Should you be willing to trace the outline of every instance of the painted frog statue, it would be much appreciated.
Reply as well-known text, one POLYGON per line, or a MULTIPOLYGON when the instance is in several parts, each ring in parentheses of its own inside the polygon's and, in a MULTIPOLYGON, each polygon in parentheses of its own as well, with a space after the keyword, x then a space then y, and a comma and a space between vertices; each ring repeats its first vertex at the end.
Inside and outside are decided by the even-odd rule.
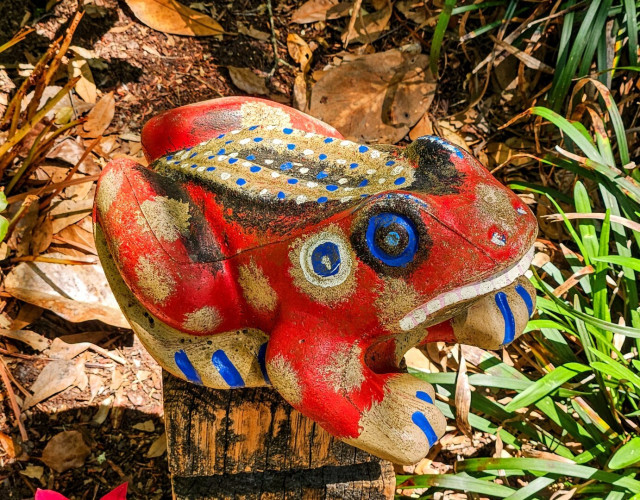
POLYGON ((493 350, 514 340, 523 330, 535 306, 535 293, 524 275, 530 263, 537 230, 535 218, 519 198, 496 181, 482 165, 467 152, 439 138, 422 136, 406 147, 358 144, 342 138, 334 128, 289 107, 253 98, 224 98, 175 109, 153 118, 143 129, 142 142, 150 164, 147 168, 126 159, 112 160, 104 169, 98 183, 94 214, 96 243, 107 277, 124 313, 145 347, 166 370, 183 379, 215 388, 272 386, 294 407, 343 441, 397 463, 410 464, 421 459, 445 431, 445 418, 436 406, 433 387, 399 369, 407 349, 432 341, 462 342, 493 350))

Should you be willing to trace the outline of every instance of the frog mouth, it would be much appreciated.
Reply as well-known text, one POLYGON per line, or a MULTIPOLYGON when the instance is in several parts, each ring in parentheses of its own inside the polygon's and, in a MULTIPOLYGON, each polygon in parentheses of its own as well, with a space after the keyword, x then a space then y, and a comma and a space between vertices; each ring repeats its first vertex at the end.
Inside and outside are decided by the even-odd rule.
MULTIPOLYGON (((402 331, 410 331, 420 325, 428 326, 443 321, 442 314, 435 313, 459 310, 459 305, 471 303, 483 297, 508 287, 525 274, 533 259, 534 253, 534 248, 532 248, 518 261, 489 279, 476 283, 459 287, 447 292, 442 293, 425 303, 413 309, 400 320, 399 324, 402 331)), ((450 317, 456 314, 445 314, 450 317)))

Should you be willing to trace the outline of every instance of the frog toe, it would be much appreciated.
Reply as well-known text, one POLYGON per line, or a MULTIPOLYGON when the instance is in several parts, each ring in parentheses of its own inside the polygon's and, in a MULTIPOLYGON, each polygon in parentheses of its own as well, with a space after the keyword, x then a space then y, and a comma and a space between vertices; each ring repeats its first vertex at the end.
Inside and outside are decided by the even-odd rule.
POLYGON ((435 405, 435 393, 431 385, 407 374, 396 374, 388 378, 384 385, 384 398, 379 402, 374 402, 370 408, 362 413, 360 420, 361 433, 358 437, 345 440, 349 443, 371 453, 399 464, 414 464, 426 456, 429 450, 445 432, 446 418, 435 405))

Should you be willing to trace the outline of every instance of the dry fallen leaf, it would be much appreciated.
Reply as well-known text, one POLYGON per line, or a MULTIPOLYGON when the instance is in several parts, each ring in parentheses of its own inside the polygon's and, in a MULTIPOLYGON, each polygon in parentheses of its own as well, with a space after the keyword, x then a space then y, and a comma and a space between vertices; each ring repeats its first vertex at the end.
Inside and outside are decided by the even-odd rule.
POLYGON ((456 379, 455 396, 454 400, 456 409, 456 424, 459 430, 463 432, 467 437, 471 438, 473 433, 472 429, 469 423, 469 413, 471 401, 471 387, 467 373, 466 362, 464 356, 460 350, 458 371, 456 379))
POLYGON ((271 36, 269 33, 261 31, 256 29, 252 26, 247 27, 242 23, 238 21, 237 28, 239 33, 261 41, 268 41, 271 36))
POLYGON ((10 436, 0 431, 0 448, 7 454, 9 458, 15 458, 16 454, 15 449, 15 444, 10 436))
POLYGON ((25 469, 20 471, 20 475, 21 474, 32 479, 40 480, 44 473, 44 467, 31 464, 28 464, 25 469))
POLYGON ((146 454, 146 458, 154 458, 158 457, 162 455, 166 452, 167 448, 167 444, 166 433, 164 433, 154 441, 146 454))
POLYGON ((348 138, 360 142, 396 143, 401 140, 428 109, 432 101, 436 85, 428 67, 428 56, 416 53, 416 46, 411 46, 404 50, 395 49, 379 53, 357 57, 325 72, 324 76, 313 86, 309 113, 335 127, 348 138))
POLYGON ((56 204, 52 209, 50 213, 52 218, 52 230, 53 234, 56 234, 66 227, 79 221, 91 214, 93 206, 93 199, 87 199, 85 200, 64 200, 56 204))
POLYGON ((78 95, 87 103, 95 103, 97 99, 97 89, 88 62, 84 59, 80 57, 75 57, 69 61, 68 69, 69 71, 69 78, 73 78, 77 76, 81 77, 79 81, 75 84, 75 89, 78 95))
POLYGON ((37 351, 42 351, 50 346, 50 341, 45 337, 35 332, 28 330, 18 330, 0 329, 0 337, 4 337, 9 338, 23 342, 30 346, 33 349, 37 351))
POLYGON ((31 387, 32 395, 26 397, 22 408, 26 409, 76 384, 79 376, 79 370, 77 364, 71 361, 63 360, 55 360, 48 363, 39 375, 31 387))
MULTIPOLYGON (((130 328, 116 302, 106 280, 104 273, 100 265, 71 265, 43 262, 20 263, 6 276, 4 285, 7 292, 18 299, 52 310, 69 321, 78 322, 97 319, 111 325, 126 328, 130 328)), ((52 257, 65 258, 62 254, 47 254, 52 257)))
POLYGON ((133 424, 133 429, 139 430, 145 432, 154 432, 155 430, 155 426, 152 420, 150 419, 143 422, 138 423, 134 425, 133 424))
POLYGON ((229 66, 228 68, 230 76, 234 85, 240 89, 250 94, 267 95, 269 92, 266 86, 266 79, 254 73, 251 69, 229 66))
POLYGON ((42 461, 52 469, 60 473, 73 468, 82 467, 91 451, 84 441, 80 432, 76 431, 63 431, 52 438, 47 444, 42 455, 42 461))
POLYGON ((167 33, 179 35, 198 36, 216 36, 220 38, 224 31, 221 25, 211 17, 185 6, 174 0, 125 0, 125 2, 140 21, 153 29, 167 33))
POLYGON ((305 73, 309 70, 310 64, 313 54, 313 53, 306 41, 298 35, 294 33, 289 33, 287 37, 287 45, 288 51, 293 60, 300 65, 300 69, 305 73))
POLYGON ((85 137, 92 138, 98 137, 104 133, 113 119, 115 112, 115 101, 113 92, 110 92, 102 97, 97 103, 95 107, 87 114, 87 121, 83 124, 84 134, 81 134, 85 137))
POLYGON ((350 23, 341 36, 341 40, 345 46, 352 42, 359 43, 371 43, 378 39, 382 35, 388 24, 392 14, 392 6, 389 1, 383 8, 372 13, 357 17, 352 27, 350 23))
POLYGON ((295 78, 292 91, 293 97, 293 106, 301 111, 306 112, 308 107, 308 98, 307 89, 308 89, 306 81, 305 74, 299 71, 295 78))
POLYGON ((303 24, 334 19, 347 16, 352 2, 340 3, 340 0, 308 0, 292 14, 291 22, 299 24, 303 24))
POLYGON ((410 139, 413 140, 426 135, 433 135, 434 131, 433 128, 433 124, 429 116, 429 113, 425 113, 421 119, 418 122, 411 130, 409 134, 410 139))

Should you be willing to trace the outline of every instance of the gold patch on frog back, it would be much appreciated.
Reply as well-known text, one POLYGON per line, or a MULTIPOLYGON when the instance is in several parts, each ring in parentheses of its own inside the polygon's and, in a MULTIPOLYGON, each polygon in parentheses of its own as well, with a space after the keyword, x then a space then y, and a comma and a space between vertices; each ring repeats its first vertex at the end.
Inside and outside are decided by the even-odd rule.
POLYGON ((242 124, 242 128, 245 128, 257 125, 270 125, 282 128, 291 127, 291 120, 289 114, 283 110, 260 102, 249 102, 241 105, 242 124))
POLYGON ((159 266, 150 259, 146 257, 140 257, 135 269, 138 280, 138 284, 145 295, 156 303, 164 303, 169 296, 174 293, 176 284, 173 278, 163 266, 159 266))
POLYGON ((250 264, 239 266, 238 271, 238 281, 245 299, 250 306, 261 312, 273 312, 277 304, 277 295, 275 291, 271 286, 268 279, 265 275, 260 267, 259 268, 252 258, 250 264))
POLYGON ((296 373, 291 364, 280 354, 278 354, 266 364, 269 378, 274 386, 283 397, 291 404, 298 404, 302 399, 302 390, 296 373))
POLYGON ((96 204, 101 215, 105 216, 116 198, 121 188, 124 179, 124 175, 122 171, 115 171, 111 168, 101 179, 99 188, 96 197, 96 204))
POLYGON ((331 358, 323 370, 323 374, 336 393, 343 391, 348 392, 359 389, 365 379, 363 372, 362 355, 361 348, 357 345, 350 346, 346 345, 331 355, 331 358))
POLYGON ((164 196, 157 196, 153 199, 142 202, 140 206, 142 213, 137 215, 137 223, 142 227, 144 231, 150 228, 153 233, 157 238, 170 242, 175 242, 181 235, 185 236, 189 233, 190 223, 189 204, 178 200, 174 200, 164 196))
POLYGON ((183 325, 186 330, 202 333, 211 333, 220 325, 221 321, 220 315, 217 309, 211 306, 205 306, 193 312, 185 314, 185 318, 183 325))

